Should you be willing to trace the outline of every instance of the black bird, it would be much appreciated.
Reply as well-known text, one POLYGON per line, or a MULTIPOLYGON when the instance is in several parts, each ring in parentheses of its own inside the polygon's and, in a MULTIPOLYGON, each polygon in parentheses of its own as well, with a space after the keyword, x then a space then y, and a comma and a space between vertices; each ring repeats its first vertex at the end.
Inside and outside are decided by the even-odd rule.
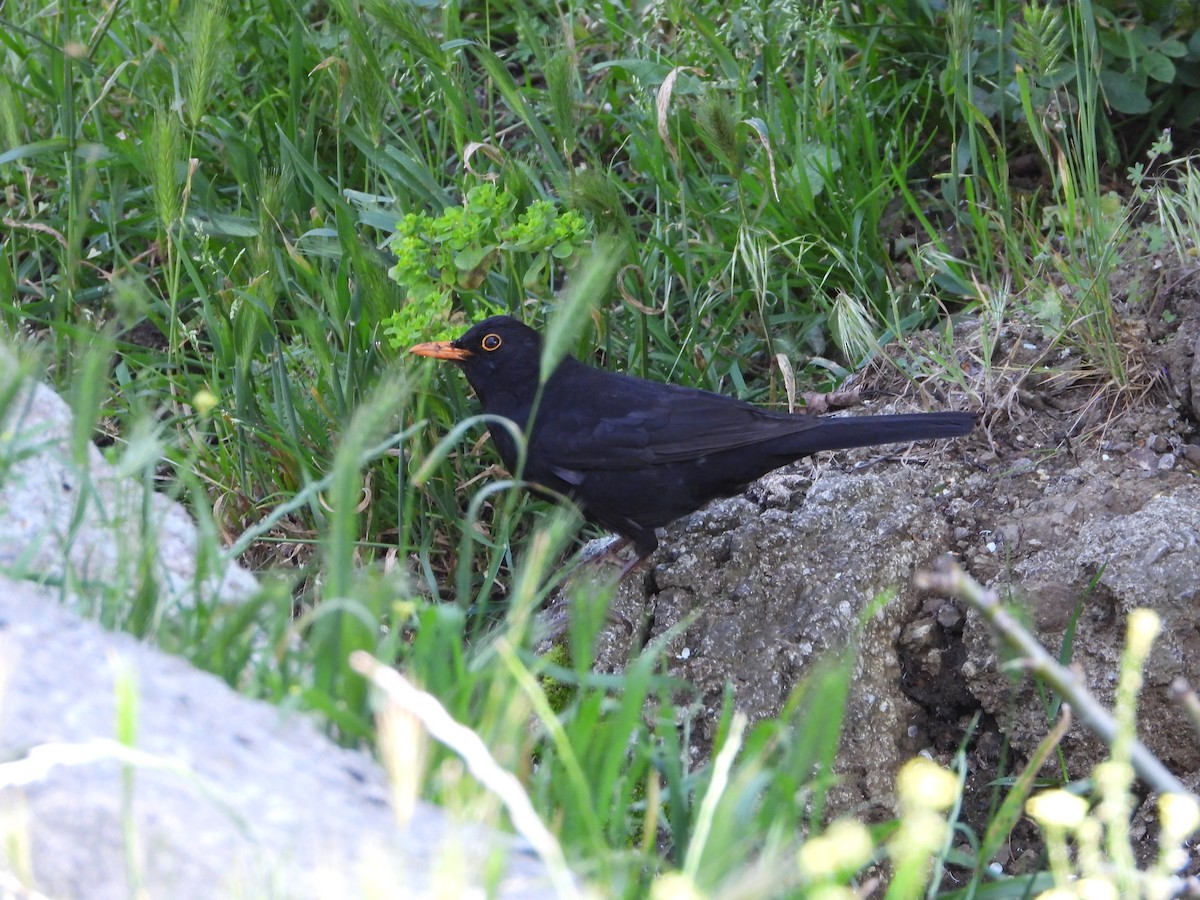
MULTIPOLYGON (((495 316, 480 322, 454 341, 424 343, 410 348, 413 354, 453 361, 462 368, 485 413, 510 419, 528 438, 523 477, 534 486, 545 486, 578 502, 585 517, 633 542, 637 557, 621 573, 626 574, 659 547, 655 530, 715 499, 733 494, 771 470, 818 451, 966 435, 978 418, 967 411, 855 417, 823 417, 766 410, 740 400, 697 389, 651 381, 589 367, 570 357, 564 358, 546 381, 529 431, 529 422, 538 392, 542 338, 536 331, 509 316, 495 316)), ((506 467, 515 472, 519 452, 508 429, 493 426, 489 432, 506 467)))

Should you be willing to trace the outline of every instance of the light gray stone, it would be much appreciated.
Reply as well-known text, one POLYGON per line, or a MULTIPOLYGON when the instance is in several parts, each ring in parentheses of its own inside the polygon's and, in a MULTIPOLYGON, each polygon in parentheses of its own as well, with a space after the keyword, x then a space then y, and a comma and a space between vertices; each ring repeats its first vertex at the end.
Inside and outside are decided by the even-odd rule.
POLYGON ((383 771, 369 755, 334 746, 303 716, 240 697, 219 680, 126 635, 111 633, 66 611, 46 589, 0 577, 0 872, 54 898, 124 900, 144 889, 145 896, 181 900, 220 897, 352 897, 467 896, 480 891, 490 852, 508 856, 497 894, 509 897, 553 897, 540 865, 515 842, 477 827, 454 822, 437 809, 420 803, 406 828, 396 824, 383 771), (156 762, 125 767, 106 749, 116 730, 115 672, 120 671, 136 686, 136 748, 156 762), (97 751, 99 758, 76 765, 57 765, 30 783, 11 784, 37 760, 86 748, 97 751), (27 859, 12 859, 13 846, 28 847, 27 859))
MULTIPOLYGON (((155 460, 153 435, 136 435, 116 464, 110 463, 89 440, 77 458, 72 448, 72 411, 50 387, 25 379, 0 426, 0 570, 22 577, 89 589, 130 591, 146 576, 143 552, 152 559, 148 571, 155 580, 160 605, 165 611, 178 604, 244 601, 259 588, 255 579, 235 562, 219 555, 200 557, 196 526, 182 505, 144 486, 138 479, 155 460)), ((13 351, 0 345, 0 391, 22 375, 13 351)))

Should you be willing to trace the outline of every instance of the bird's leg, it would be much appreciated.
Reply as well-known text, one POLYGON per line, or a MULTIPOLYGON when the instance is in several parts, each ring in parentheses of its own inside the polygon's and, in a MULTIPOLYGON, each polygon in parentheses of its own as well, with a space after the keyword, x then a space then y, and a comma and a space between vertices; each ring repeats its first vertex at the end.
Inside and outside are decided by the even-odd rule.
MULTIPOLYGON (((616 560, 617 556, 630 540, 619 535, 611 535, 606 538, 597 539, 588 543, 580 555, 580 559, 569 575, 568 579, 574 578, 576 574, 586 567, 600 566, 611 560, 616 560)), ((624 569, 619 577, 623 578, 625 574, 624 569)))
POLYGON ((629 543, 629 539, 618 535, 612 535, 605 539, 598 539, 589 543, 581 555, 580 565, 599 563, 615 556, 629 543))
MULTIPOLYGON (((615 535, 595 548, 589 546, 582 555, 580 565, 598 565, 606 562, 611 559, 615 560, 623 549, 632 542, 629 538, 615 535)), ((645 562, 654 551, 640 552, 635 545, 635 553, 632 559, 622 567, 616 580, 619 583, 645 562)))
MULTIPOLYGON (((639 543, 619 535, 615 535, 606 540, 599 539, 590 543, 581 554, 580 561, 568 576, 568 581, 574 580, 585 566, 590 567, 602 564, 615 559, 627 544, 633 543, 635 549, 632 559, 622 567, 619 573, 612 583, 614 589, 631 573, 640 566, 653 553, 656 546, 647 549, 644 541, 639 543)), ((626 628, 631 636, 638 634, 638 626, 627 616, 618 610, 610 608, 606 614, 606 620, 609 624, 626 628)), ((569 590, 565 585, 559 596, 560 600, 565 598, 569 590)))
POLYGON ((625 564, 620 573, 617 580, 619 583, 648 560, 653 551, 649 553, 641 554, 635 554, 631 561, 625 564))

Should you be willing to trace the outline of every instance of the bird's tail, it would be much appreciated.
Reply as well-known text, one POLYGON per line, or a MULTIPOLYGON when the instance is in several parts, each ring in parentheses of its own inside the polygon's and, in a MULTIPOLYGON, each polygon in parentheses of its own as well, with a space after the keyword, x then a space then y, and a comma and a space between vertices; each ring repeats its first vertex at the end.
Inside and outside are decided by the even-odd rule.
POLYGON ((821 419, 819 427, 806 432, 803 436, 811 444, 804 452, 834 450, 927 439, 948 438, 966 435, 976 426, 978 415, 966 412, 936 412, 930 413, 849 417, 826 417, 821 419))

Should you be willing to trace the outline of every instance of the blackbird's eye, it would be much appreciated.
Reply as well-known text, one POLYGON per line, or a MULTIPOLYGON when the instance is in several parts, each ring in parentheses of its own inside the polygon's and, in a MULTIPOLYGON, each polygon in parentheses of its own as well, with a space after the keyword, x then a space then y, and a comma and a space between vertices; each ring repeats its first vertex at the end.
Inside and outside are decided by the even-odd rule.
POLYGON ((491 351, 495 351, 501 346, 502 342, 501 338, 497 335, 493 333, 484 337, 481 344, 484 350, 491 351))

